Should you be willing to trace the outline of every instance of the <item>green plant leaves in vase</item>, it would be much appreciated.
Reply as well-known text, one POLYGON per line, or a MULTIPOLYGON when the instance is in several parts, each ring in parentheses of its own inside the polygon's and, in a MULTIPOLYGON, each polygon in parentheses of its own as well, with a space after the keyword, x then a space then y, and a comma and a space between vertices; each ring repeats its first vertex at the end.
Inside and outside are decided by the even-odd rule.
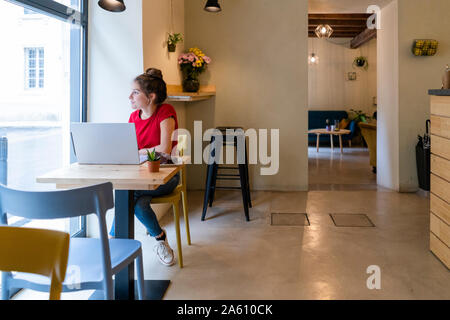
POLYGON ((156 152, 154 148, 152 152, 149 152, 147 149, 147 160, 151 162, 160 160, 160 157, 156 152))
POLYGON ((183 37, 181 33, 169 33, 168 36, 167 44, 168 46, 168 51, 171 52, 175 52, 176 48, 176 44, 183 41, 183 37))

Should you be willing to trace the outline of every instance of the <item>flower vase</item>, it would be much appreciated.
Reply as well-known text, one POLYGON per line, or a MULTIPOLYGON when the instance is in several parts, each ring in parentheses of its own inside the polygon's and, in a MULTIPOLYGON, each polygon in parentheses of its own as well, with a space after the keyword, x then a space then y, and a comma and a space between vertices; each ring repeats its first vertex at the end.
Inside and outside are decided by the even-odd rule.
POLYGON ((198 79, 192 78, 185 78, 182 83, 183 91, 186 92, 198 92, 200 87, 200 84, 198 79))

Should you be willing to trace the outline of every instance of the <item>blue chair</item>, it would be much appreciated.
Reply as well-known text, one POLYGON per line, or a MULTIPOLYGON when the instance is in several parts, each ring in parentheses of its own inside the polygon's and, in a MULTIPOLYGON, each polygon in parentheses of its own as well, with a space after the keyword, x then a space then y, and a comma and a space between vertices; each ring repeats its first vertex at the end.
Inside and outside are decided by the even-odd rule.
POLYGON ((343 141, 348 141, 349 147, 351 147, 351 142, 355 134, 357 125, 356 121, 352 120, 349 125, 347 129, 351 131, 350 134, 344 135, 342 137, 343 141))
MULTIPOLYGON (((114 207, 112 183, 101 184, 69 190, 47 191, 43 192, 21 191, 8 188, 0 184, 0 223, 7 226, 7 213, 12 215, 30 219, 53 219, 79 217, 95 213, 98 218, 100 239, 88 238, 71 238, 70 243, 67 275, 63 284, 62 292, 67 292, 92 289, 103 290, 105 300, 114 300, 114 290, 112 276, 131 263, 136 259, 138 296, 140 300, 144 298, 144 283, 141 242, 130 239, 108 239, 106 221, 105 217, 107 210, 114 207)), ((50 281, 48 277, 33 274, 2 272, 2 300, 10 299, 12 289, 27 288, 39 291, 49 291, 50 281)))

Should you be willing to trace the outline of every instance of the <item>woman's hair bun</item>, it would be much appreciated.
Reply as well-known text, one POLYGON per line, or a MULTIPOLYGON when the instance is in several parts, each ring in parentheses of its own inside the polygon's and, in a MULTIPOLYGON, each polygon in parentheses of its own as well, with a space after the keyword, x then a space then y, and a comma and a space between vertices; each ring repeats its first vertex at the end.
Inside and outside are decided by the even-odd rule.
POLYGON ((161 70, 154 68, 150 68, 146 70, 145 74, 154 78, 157 78, 162 80, 163 78, 161 70))

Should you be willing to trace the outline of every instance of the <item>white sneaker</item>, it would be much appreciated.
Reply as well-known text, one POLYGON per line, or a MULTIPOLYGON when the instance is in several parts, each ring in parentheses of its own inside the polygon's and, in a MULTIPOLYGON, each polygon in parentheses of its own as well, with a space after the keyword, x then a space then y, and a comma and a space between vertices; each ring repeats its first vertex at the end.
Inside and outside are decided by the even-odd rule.
POLYGON ((167 233, 166 236, 165 240, 160 240, 155 244, 153 249, 157 256, 160 262, 164 265, 168 266, 172 266, 175 262, 174 254, 172 249, 171 249, 167 240, 167 233))

